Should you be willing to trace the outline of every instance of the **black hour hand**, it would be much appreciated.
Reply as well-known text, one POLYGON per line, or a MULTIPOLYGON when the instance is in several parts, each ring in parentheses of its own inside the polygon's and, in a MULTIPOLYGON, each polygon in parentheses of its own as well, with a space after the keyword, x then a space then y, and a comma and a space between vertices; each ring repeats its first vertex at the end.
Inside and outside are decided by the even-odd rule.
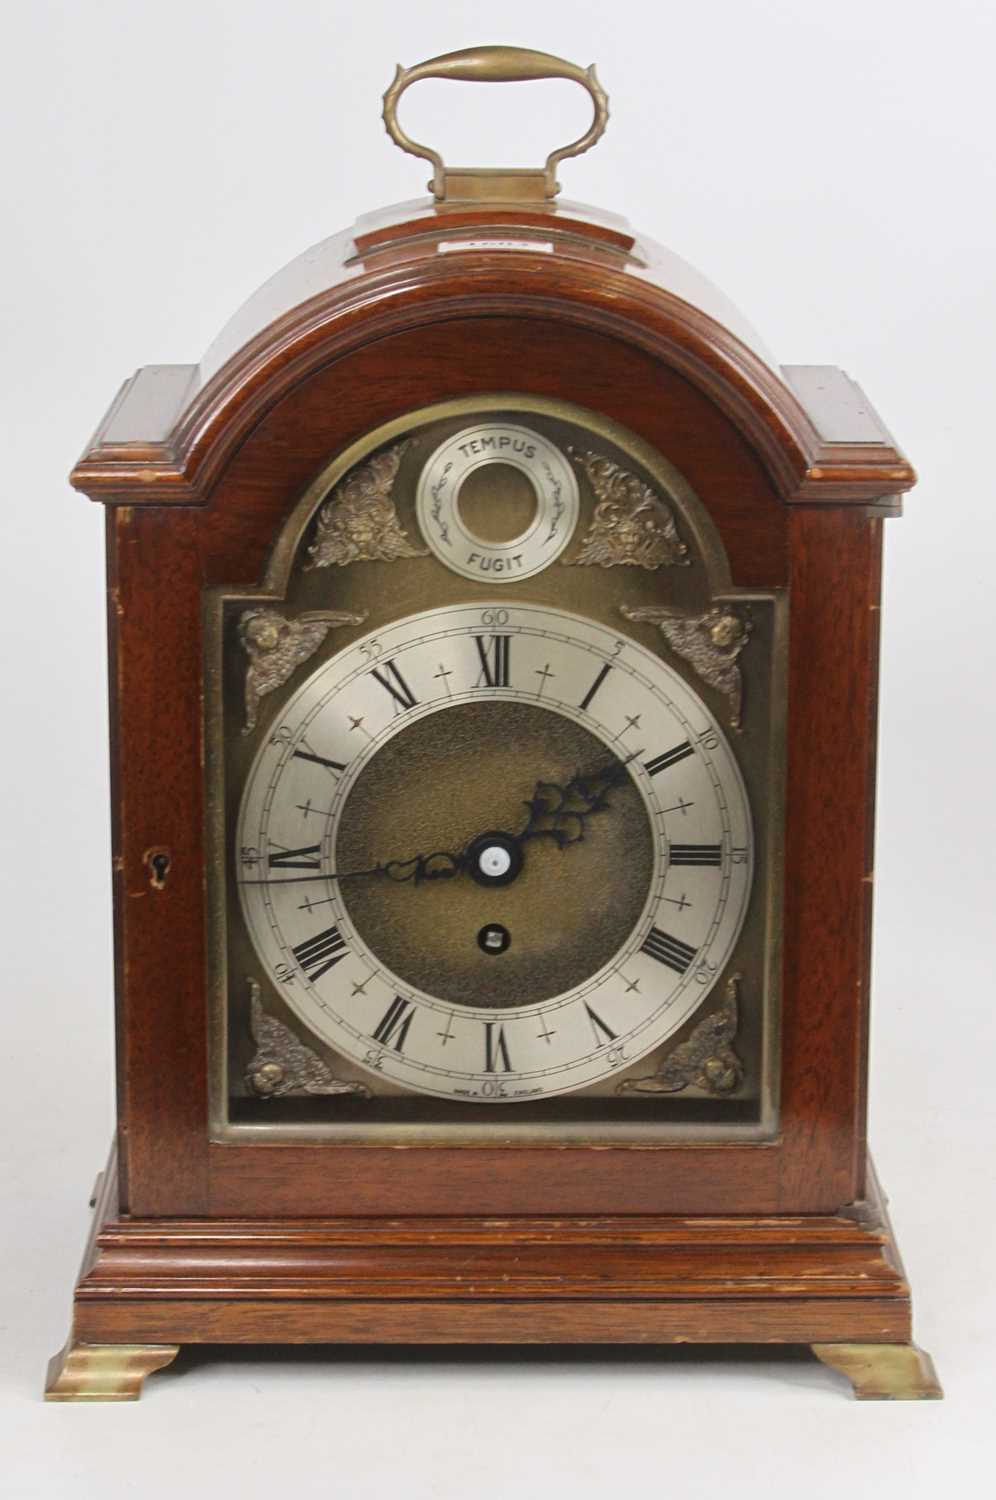
POLYGON ((627 777, 626 762, 613 759, 611 764, 589 774, 578 772, 565 784, 543 781, 536 782, 532 798, 527 801, 528 817, 526 825, 518 836, 520 842, 543 837, 551 838, 561 850, 584 839, 587 819, 596 813, 611 808, 608 793, 612 787, 624 781, 627 777))

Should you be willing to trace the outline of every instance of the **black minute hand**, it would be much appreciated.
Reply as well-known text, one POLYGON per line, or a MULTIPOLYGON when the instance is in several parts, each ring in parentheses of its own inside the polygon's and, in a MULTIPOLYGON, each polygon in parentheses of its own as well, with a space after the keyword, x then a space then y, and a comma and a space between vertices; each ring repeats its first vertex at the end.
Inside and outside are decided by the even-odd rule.
POLYGON ((261 878, 240 880, 239 885, 266 885, 302 883, 321 881, 342 881, 367 877, 384 876, 397 882, 450 878, 461 872, 461 856, 440 851, 429 855, 419 854, 408 860, 394 860, 368 868, 343 872, 332 872, 298 876, 291 876, 275 879, 261 878))
POLYGON ((406 860, 393 860, 368 868, 342 872, 330 872, 274 879, 262 878, 240 880, 239 885, 269 885, 330 881, 342 882, 346 880, 380 876, 386 877, 398 883, 451 878, 459 873, 463 867, 463 856, 440 851, 428 855, 420 854, 406 860))

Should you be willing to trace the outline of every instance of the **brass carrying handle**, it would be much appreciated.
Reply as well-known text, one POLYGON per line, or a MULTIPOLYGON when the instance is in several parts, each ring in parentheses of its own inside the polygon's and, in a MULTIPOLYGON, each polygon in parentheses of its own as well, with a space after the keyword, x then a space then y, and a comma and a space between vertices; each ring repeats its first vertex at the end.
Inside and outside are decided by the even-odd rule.
POLYGON ((383 99, 383 120, 389 136, 402 150, 431 162, 433 169, 432 189, 436 200, 484 199, 533 200, 553 199, 559 189, 555 176, 558 162, 589 150, 604 132, 609 117, 608 100, 597 79, 594 64, 587 69, 547 53, 515 47, 485 46, 448 53, 405 69, 400 63, 383 99), (411 139, 400 126, 396 112, 402 93, 415 82, 429 78, 491 83, 561 78, 577 82, 591 95, 594 113, 590 128, 576 140, 550 154, 543 169, 511 169, 447 168, 438 152, 411 139))

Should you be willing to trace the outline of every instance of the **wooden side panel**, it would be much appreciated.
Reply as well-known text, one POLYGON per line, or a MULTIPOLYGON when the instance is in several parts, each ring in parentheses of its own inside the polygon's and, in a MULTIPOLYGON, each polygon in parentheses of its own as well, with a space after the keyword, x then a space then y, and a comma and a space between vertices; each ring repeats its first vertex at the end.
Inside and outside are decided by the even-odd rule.
POLYGON ((124 1166, 122 1208, 148 1201, 150 1183, 162 1211, 207 1211, 206 1142, 207 1107, 201 705, 201 558, 195 539, 196 513, 141 513, 123 508, 108 512, 110 612, 114 627, 112 639, 113 843, 118 1008, 119 1138, 124 1166), (150 859, 158 850, 169 861, 162 887, 158 889, 150 859))
POLYGON ((833 509, 791 513, 791 596, 786 851, 783 1056, 786 1150, 781 1161, 781 1203, 805 1205, 816 1181, 842 1203, 861 1197, 864 1148, 864 1061, 867 1032, 867 970, 872 870, 869 865, 874 807, 875 694, 880 576, 880 523, 833 509))

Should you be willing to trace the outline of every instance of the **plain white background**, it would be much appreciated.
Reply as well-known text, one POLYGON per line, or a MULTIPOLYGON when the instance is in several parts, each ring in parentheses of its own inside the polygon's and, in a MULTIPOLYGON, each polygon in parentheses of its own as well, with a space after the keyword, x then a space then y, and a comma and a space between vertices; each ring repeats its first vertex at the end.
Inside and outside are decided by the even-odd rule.
MULTIPOLYGON (((992 1290, 994 1091, 993 539, 991 472, 996 245, 993 74, 996 14, 986 0, 702 0, 693 5, 508 0, 485 16, 471 3, 310 0, 23 0, 5 10, 3 302, 3 829, 3 1263, 0 1290, 0 1438, 4 1491, 12 1497, 268 1494, 429 1497, 638 1493, 830 1497, 844 1491, 915 1497, 991 1484, 994 1305, 992 1290), (914 1287, 918 1339, 934 1353, 949 1397, 943 1405, 856 1405, 836 1376, 805 1359, 683 1355, 424 1356, 320 1351, 198 1355, 153 1381, 137 1407, 42 1406, 44 1361, 63 1340, 91 1185, 113 1125, 102 514, 67 488, 65 475, 122 379, 141 363, 195 361, 240 301, 286 260, 368 209, 422 192, 425 169, 389 146, 377 113, 394 65, 482 41, 514 42, 597 63, 614 108, 609 134, 594 154, 562 168, 566 194, 616 210, 696 264, 739 304, 783 362, 839 364, 860 380, 922 474, 903 520, 888 524, 884 625, 871 1132, 914 1287)), ((584 95, 563 83, 481 91, 433 83, 407 96, 405 122, 456 160, 534 162, 588 120, 584 95)))

